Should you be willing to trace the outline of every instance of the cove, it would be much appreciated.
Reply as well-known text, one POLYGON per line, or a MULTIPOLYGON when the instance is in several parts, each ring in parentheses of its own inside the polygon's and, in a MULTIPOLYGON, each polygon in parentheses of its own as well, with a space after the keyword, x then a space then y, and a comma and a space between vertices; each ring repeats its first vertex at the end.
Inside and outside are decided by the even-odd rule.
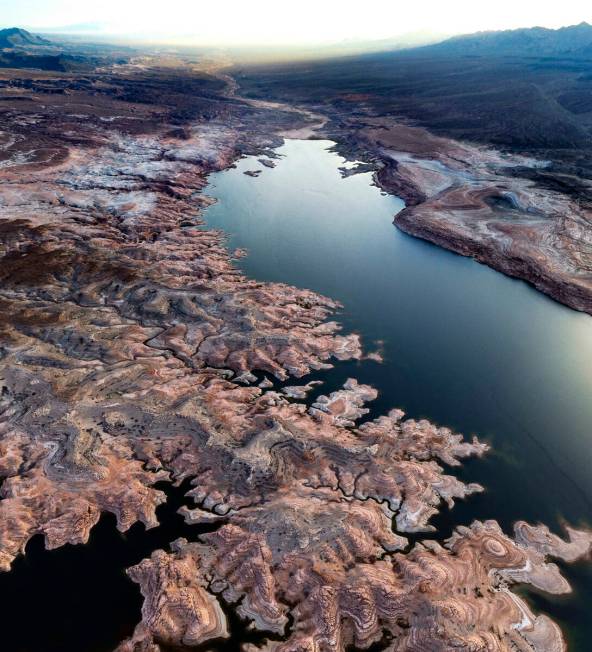
MULTIPOLYGON (((449 535, 454 526, 478 519, 496 518, 507 531, 517 519, 546 523, 558 531, 562 518, 575 525, 589 525, 592 512, 592 431, 592 317, 571 310, 542 295, 522 281, 513 280, 482 265, 406 235, 392 225, 393 216, 404 207, 402 201, 375 188, 370 172, 343 177, 340 168, 349 166, 334 150, 332 141, 288 140, 277 150, 274 169, 261 165, 255 157, 245 157, 232 169, 211 175, 206 193, 218 200, 205 211, 206 225, 229 233, 228 246, 246 248, 249 254, 238 263, 247 275, 263 281, 279 281, 314 290, 343 302, 344 309, 338 317, 346 332, 359 331, 367 350, 381 349, 385 362, 338 363, 333 370, 317 375, 324 383, 315 393, 331 392, 351 376, 375 386, 381 394, 371 406, 375 415, 399 406, 415 419, 424 417, 468 435, 475 433, 492 444, 493 449, 483 460, 469 461, 456 474, 464 480, 481 482, 487 491, 442 513, 434 522, 441 538, 449 535), (243 172, 262 170, 256 178, 243 172)), ((550 614, 562 626, 572 650, 588 650, 592 631, 584 605, 592 603, 592 574, 585 564, 564 569, 575 593, 570 597, 558 599, 535 595, 529 598, 535 607, 550 614)))
MULTIPOLYGON (((191 487, 189 478, 178 487, 162 481, 155 486, 166 493, 167 501, 156 509, 159 526, 147 531, 142 523, 137 523, 124 533, 117 531, 115 515, 104 513, 98 524, 92 528, 88 543, 84 545, 66 545, 55 550, 46 551, 42 535, 37 535, 30 540, 23 555, 15 560, 10 572, 0 574, 0 622, 2 626, 2 650, 8 652, 112 652, 120 642, 132 634, 141 617, 142 597, 138 586, 124 572, 158 549, 168 550, 170 542, 182 537, 194 542, 202 533, 214 530, 220 524, 187 525, 178 510, 182 505, 193 506, 193 501, 184 495, 191 487)), ((221 605, 227 617, 230 638, 222 640, 208 641, 206 645, 209 652, 240 652, 242 644, 249 642, 260 646, 269 635, 249 629, 249 622, 241 620, 234 610, 221 599, 221 605)), ((162 652, 180 652, 162 644, 162 652)))

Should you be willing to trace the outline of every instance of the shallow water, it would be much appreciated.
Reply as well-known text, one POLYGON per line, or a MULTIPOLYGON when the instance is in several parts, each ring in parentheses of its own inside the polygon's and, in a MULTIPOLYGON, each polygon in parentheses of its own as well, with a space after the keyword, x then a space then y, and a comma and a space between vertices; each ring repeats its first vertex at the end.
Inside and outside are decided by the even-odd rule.
MULTIPOLYGON (((374 415, 399 406, 414 418, 424 417, 467 434, 475 433, 492 443, 493 451, 483 460, 470 461, 457 473, 461 478, 482 483, 487 491, 445 512, 434 521, 445 537, 453 526, 479 518, 496 518, 507 531, 515 520, 543 521, 558 530, 561 518, 573 524, 590 523, 592 512, 592 399, 592 318, 556 303, 520 281, 512 280, 480 264, 401 233, 392 224, 393 215, 404 206, 401 200, 381 193, 367 173, 343 178, 339 170, 345 161, 330 149, 332 142, 288 140, 279 150, 276 168, 265 168, 252 157, 241 160, 235 168, 212 175, 207 193, 219 200, 205 214, 207 224, 229 232, 229 247, 245 247, 250 254, 238 264, 247 274, 261 280, 280 281, 315 290, 342 301, 344 309, 339 318, 346 331, 359 331, 368 350, 374 350, 380 340, 385 362, 340 363, 332 370, 319 376, 326 381, 319 394, 334 389, 351 375, 378 388, 381 396, 372 405, 374 415), (256 179, 242 173, 248 170, 263 170, 256 179)), ((592 570, 581 564, 565 569, 575 591, 575 600, 532 595, 532 603, 558 620, 570 638, 570 650, 587 651, 592 645, 592 623, 588 623, 586 605, 592 602, 592 570)))

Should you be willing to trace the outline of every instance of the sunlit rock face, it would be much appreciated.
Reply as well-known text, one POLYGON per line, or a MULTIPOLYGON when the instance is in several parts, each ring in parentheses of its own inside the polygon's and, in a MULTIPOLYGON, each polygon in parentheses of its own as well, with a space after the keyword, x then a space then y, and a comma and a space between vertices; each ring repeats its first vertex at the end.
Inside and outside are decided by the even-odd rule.
POLYGON ((395 224, 409 234, 423 238, 463 255, 470 256, 506 274, 526 280, 542 291, 570 307, 592 314, 592 273, 591 238, 592 210, 588 201, 542 187, 514 172, 527 169, 534 174, 546 166, 547 162, 434 136, 424 129, 403 124, 398 119, 382 118, 366 119, 362 129, 345 129, 341 134, 343 140, 369 150, 382 161, 377 180, 384 188, 402 195, 408 206, 395 217, 395 224))
MULTIPOLYGON (((171 564, 191 565, 191 577, 197 576, 227 602, 239 604, 240 615, 251 620, 256 628, 275 634, 285 634, 285 641, 270 641, 263 649, 282 650, 342 650, 352 645, 362 649, 380 641, 392 651, 452 649, 505 651, 516 650, 560 651, 566 649, 559 627, 544 615, 535 616, 525 602, 509 590, 513 583, 529 583, 544 591, 559 594, 570 590, 555 564, 547 562, 547 555, 570 561, 589 552, 591 536, 569 530, 570 542, 564 542, 542 526, 535 528, 518 522, 514 540, 504 534, 495 522, 476 522, 469 528, 459 528, 443 546, 429 539, 401 553, 405 540, 391 533, 378 505, 370 508, 352 501, 336 500, 330 491, 304 490, 297 496, 283 496, 260 507, 245 509, 214 533, 203 536, 203 543, 174 542, 171 564)), ((133 638, 143 644, 159 639, 162 606, 154 607, 144 605, 144 619, 133 638)), ((163 580, 161 566, 151 581, 174 586, 177 578, 174 570, 163 580)), ((129 572, 134 579, 148 565, 144 562, 129 572)), ((195 626, 207 619, 204 613, 194 616, 195 626)), ((122 650, 146 648, 128 644, 122 650)))
POLYGON ((200 558, 186 554, 182 549, 175 555, 157 549, 149 559, 145 559, 129 571, 130 577, 140 584, 145 600, 142 611, 143 621, 137 628, 131 641, 126 641, 118 648, 119 652, 137 649, 158 649, 152 642, 155 638, 163 644, 178 646, 194 646, 210 639, 228 638, 226 618, 216 598, 206 590, 205 578, 195 565, 200 558))
MULTIPOLYGON (((1 301, 0 420, 0 566, 5 572, 33 535, 43 533, 48 547, 85 542, 102 511, 115 513, 120 531, 141 520, 148 528, 157 525, 156 508, 165 498, 155 482, 191 480, 195 508, 182 508, 187 524, 215 523, 216 529, 193 542, 180 540, 128 570, 145 598, 141 622, 119 652, 150 652, 198 645, 229 634, 222 601, 274 638, 268 646, 285 650, 345 650, 350 644, 363 648, 385 638, 394 650, 561 650, 563 643, 559 629, 545 617, 534 615, 508 587, 522 581, 556 594, 570 589, 547 557, 573 560, 589 552, 590 535, 571 531, 567 544, 543 528, 519 524, 512 540, 492 521, 460 530, 443 546, 429 540, 411 547, 405 533, 431 532, 430 519, 441 507, 483 489, 477 484, 466 485, 443 469, 468 456, 485 454, 487 446, 425 421, 406 419, 400 410, 360 423, 377 391, 350 378, 342 388, 308 404, 303 386, 277 391, 261 378, 264 373, 282 382, 363 354, 358 336, 339 333, 339 324, 328 320, 339 304, 310 291, 247 279, 232 265, 222 234, 201 229, 198 211, 210 201, 201 194, 208 171, 225 168, 239 155, 247 134, 253 148, 263 150, 275 140, 257 129, 261 115, 235 102, 216 117, 198 121, 180 138, 164 128, 148 135, 101 129, 92 143, 71 144, 62 158, 33 163, 20 159, 14 143, 0 176, 1 301)), ((285 129, 288 119, 269 107, 265 129, 285 129)))

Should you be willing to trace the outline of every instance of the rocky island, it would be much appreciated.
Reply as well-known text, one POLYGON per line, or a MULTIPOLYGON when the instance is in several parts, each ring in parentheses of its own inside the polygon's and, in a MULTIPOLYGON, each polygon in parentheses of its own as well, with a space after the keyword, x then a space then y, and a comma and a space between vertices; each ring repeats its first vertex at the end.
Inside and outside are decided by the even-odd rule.
MULTIPOLYGON (((0 567, 6 574, 33 536, 43 534, 47 548, 86 543, 102 512, 114 513, 122 533, 139 521, 149 528, 158 526, 156 509, 167 497, 155 484, 190 481, 193 506, 181 508, 185 521, 197 529, 194 539, 178 539, 127 570, 144 597, 141 622, 117 652, 161 652, 194 648, 230 636, 227 608, 266 636, 259 650, 340 652, 379 645, 383 650, 464 650, 560 652, 566 645, 557 623, 532 609, 513 587, 526 584, 553 595, 571 590, 553 559, 571 562, 590 554, 592 534, 566 527, 565 541, 544 526, 518 522, 510 535, 494 521, 477 521, 442 540, 429 520, 442 509, 484 490, 479 484, 462 482, 451 472, 465 458, 487 454, 488 445, 422 419, 407 418, 397 407, 377 418, 363 418, 377 390, 352 378, 340 389, 308 401, 309 386, 294 386, 295 379, 363 355, 362 342, 331 318, 340 304, 309 290, 249 279, 234 266, 223 233, 205 229, 199 212, 212 201, 202 193, 209 173, 231 166, 242 154, 268 155, 283 133, 310 128, 314 121, 308 113, 247 100, 231 92, 227 78, 182 62, 166 65, 144 58, 82 74, 7 70, 0 75, 0 264, 2 317, 0 475, 0 567)), ((501 206, 519 216, 518 231, 539 220, 530 185, 500 176, 503 162, 496 154, 435 139, 406 127, 389 130, 371 121, 356 137, 398 161, 376 172, 381 184, 406 196, 409 207, 397 220, 422 235, 439 232, 435 216, 444 210, 462 232, 466 220, 482 220, 483 252, 516 246, 515 232, 494 221, 501 206)), ((588 310, 589 283, 566 273, 567 281, 554 281, 567 302, 588 310)), ((538 194, 537 211, 564 210, 555 194, 538 194)), ((558 233, 556 220, 548 226, 558 239, 585 218, 574 214, 558 233)), ((536 263, 544 270, 557 261, 543 247, 536 263)), ((577 256, 565 235, 562 262, 577 256)))

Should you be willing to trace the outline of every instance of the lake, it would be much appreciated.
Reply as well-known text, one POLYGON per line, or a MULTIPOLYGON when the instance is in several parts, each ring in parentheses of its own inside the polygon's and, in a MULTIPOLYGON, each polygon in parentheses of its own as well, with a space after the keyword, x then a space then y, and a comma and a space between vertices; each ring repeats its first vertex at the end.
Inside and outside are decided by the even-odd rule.
MULTIPOLYGON (((591 451, 592 318, 557 304, 521 282, 509 279, 479 264, 403 234, 391 222, 404 203, 379 191, 368 172, 342 178, 343 158, 330 151, 332 142, 289 140, 277 151, 276 168, 265 167, 252 157, 240 160, 235 168, 212 175, 206 193, 219 200, 205 212, 206 224, 229 232, 229 247, 246 247, 250 253, 238 263, 246 273, 262 280, 281 281, 315 290, 340 300, 345 307, 338 317, 347 331, 359 331, 367 350, 382 349, 385 363, 370 361, 338 363, 332 370, 314 375, 325 382, 315 394, 333 391, 351 375, 378 388, 381 396, 370 405, 374 416, 400 406, 412 417, 425 417, 469 435, 475 432, 494 447, 483 460, 471 460, 455 473, 464 480, 482 482, 487 491, 442 512, 434 521, 439 539, 449 536, 453 527, 476 519, 496 518, 508 530, 517 518, 544 522, 558 530, 562 518, 574 524, 588 524, 592 496, 591 451), (243 172, 263 170, 256 179, 243 172)), ((178 488, 162 483, 169 500, 156 511, 161 526, 148 531, 139 522, 123 535, 116 530, 114 515, 105 514, 91 532, 89 544, 46 551, 40 534, 32 539, 9 573, 0 573, 0 617, 3 646, 11 652, 111 652, 139 621, 142 599, 138 586, 127 577, 124 570, 180 536, 193 540, 212 526, 187 526, 176 510, 191 501, 184 497, 190 481, 178 488)), ((572 652, 589 652, 592 629, 587 609, 592 602, 592 565, 580 564, 563 568, 575 591, 571 597, 557 599, 531 592, 526 595, 536 609, 549 613, 565 629, 572 652)), ((215 652, 238 652, 245 641, 261 645, 266 635, 254 632, 225 605, 232 637, 226 641, 207 644, 215 652)))
MULTIPOLYGON (((339 363, 333 370, 314 376, 326 381, 316 394, 334 390, 350 375, 377 388, 381 395, 371 406, 373 416, 399 406, 414 418, 424 417, 468 435, 476 433, 494 448, 483 460, 468 461, 456 474, 464 480, 481 482, 487 490, 435 518, 440 537, 448 536, 453 526, 477 519, 496 518, 508 532, 514 520, 542 521, 559 532, 562 519, 576 525, 588 525, 592 512, 592 318, 556 303, 523 282, 511 279, 482 265, 401 233, 392 223, 394 215, 404 207, 402 200, 385 194, 373 185, 370 172, 344 177, 339 168, 348 164, 332 150, 332 141, 288 140, 278 149, 275 169, 261 165, 255 156, 244 158, 232 169, 211 175, 206 193, 219 200, 205 211, 206 224, 229 233, 228 246, 247 248, 248 255, 237 263, 249 276, 266 281, 278 281, 309 288, 341 301, 345 307, 338 317, 345 330, 359 332, 367 350, 382 349, 384 364, 370 361, 339 363), (261 170, 256 179, 243 172, 261 170)), ((586 606, 592 603, 592 570, 581 564, 564 569, 575 591, 569 599, 529 594, 534 607, 549 613, 563 626, 572 650, 589 651, 592 637, 586 606)))

